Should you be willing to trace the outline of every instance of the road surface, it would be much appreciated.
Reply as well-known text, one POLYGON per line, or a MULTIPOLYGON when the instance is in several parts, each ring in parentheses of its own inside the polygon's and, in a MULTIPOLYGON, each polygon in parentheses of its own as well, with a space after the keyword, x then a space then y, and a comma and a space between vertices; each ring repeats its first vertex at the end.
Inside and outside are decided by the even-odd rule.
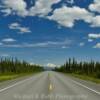
POLYGON ((30 77, 15 81, 11 82, 5 82, 0 84, 0 100, 100 100, 100 85, 98 85, 94 83, 81 80, 76 78, 70 77, 60 73, 49 71, 45 72, 43 72, 32 76, 30 77))

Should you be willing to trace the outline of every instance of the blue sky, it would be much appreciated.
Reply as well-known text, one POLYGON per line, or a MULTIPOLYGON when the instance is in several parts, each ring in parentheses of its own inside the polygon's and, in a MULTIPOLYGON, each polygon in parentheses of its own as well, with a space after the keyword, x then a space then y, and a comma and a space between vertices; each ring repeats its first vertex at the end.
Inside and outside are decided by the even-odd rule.
POLYGON ((22 60, 26 60, 32 63, 36 63, 44 65, 53 66, 63 64, 67 58, 71 57, 75 57, 78 60, 90 60, 92 59, 98 61, 100 60, 100 7, 100 0, 0 0, 0 56, 7 57, 17 57, 17 58, 22 60))

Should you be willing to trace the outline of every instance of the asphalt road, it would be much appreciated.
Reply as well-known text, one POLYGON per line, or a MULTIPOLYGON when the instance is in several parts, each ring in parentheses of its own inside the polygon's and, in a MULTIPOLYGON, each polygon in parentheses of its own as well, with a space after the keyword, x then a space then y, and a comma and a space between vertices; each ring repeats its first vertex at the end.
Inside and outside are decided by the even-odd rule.
POLYGON ((19 79, 12 81, 14 82, 9 82, 1 83, 0 86, 0 100, 100 100, 100 85, 98 85, 94 83, 81 80, 76 78, 70 77, 60 73, 49 71, 45 72, 43 72, 35 75, 33 76, 18 80, 19 79))

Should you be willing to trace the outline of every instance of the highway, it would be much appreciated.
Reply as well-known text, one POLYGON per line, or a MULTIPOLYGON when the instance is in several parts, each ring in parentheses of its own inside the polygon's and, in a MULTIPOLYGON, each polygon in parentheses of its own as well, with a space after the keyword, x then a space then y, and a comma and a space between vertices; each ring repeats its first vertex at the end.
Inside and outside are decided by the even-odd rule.
POLYGON ((20 79, 16 79, 12 81, 6 82, 4 82, 0 83, 0 100, 100 100, 100 85, 90 82, 81 80, 76 78, 59 73, 50 71, 44 71, 46 72, 42 72, 29 77, 24 78, 20 79))

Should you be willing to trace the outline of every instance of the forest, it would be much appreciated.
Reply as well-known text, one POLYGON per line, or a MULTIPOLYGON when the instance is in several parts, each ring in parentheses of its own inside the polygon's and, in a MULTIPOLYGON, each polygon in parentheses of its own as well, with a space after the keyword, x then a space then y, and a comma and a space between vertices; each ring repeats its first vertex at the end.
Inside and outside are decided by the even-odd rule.
POLYGON ((43 67, 39 65, 34 65, 36 64, 33 65, 25 61, 21 61, 16 58, 15 59, 13 58, 1 58, 0 61, 0 74, 14 74, 25 73, 29 73, 38 72, 43 70, 43 67))
POLYGON ((84 75, 97 78, 100 79, 100 62, 92 61, 94 60, 88 61, 81 61, 79 62, 74 58, 71 59, 70 57, 66 62, 66 63, 62 65, 62 66, 58 68, 57 66, 55 69, 55 71, 67 73, 72 73, 80 75, 84 75))

